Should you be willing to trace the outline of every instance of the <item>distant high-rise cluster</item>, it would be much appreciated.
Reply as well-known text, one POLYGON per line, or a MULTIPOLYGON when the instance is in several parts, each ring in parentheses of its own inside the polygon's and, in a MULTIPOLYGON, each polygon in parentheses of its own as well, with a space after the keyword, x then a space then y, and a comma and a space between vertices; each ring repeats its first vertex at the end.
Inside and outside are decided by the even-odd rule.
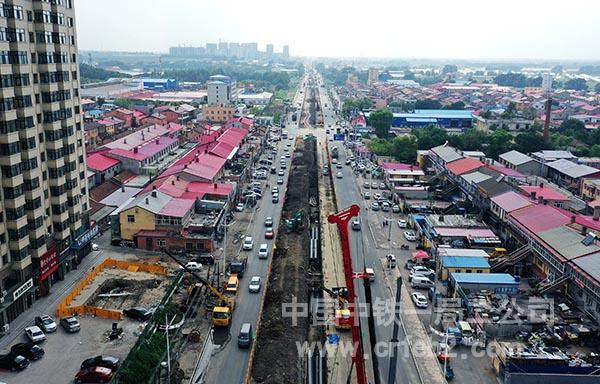
POLYGON ((169 55, 175 57, 217 57, 236 58, 252 60, 260 59, 265 60, 279 59, 288 60, 290 57, 290 52, 289 45, 284 45, 281 52, 275 52, 275 47, 272 43, 266 45, 265 51, 259 51, 257 43, 218 42, 220 43, 208 43, 203 47, 182 46, 172 47, 169 48, 169 55))

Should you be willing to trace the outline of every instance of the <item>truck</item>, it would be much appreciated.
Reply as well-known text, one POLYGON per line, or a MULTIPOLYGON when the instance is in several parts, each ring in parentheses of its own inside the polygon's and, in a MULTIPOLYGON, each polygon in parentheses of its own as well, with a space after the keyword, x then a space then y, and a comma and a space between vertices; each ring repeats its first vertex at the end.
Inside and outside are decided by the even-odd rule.
POLYGON ((229 263, 229 272, 232 276, 234 274, 241 278, 243 277, 246 266, 246 261, 242 260, 241 261, 237 261, 229 263))

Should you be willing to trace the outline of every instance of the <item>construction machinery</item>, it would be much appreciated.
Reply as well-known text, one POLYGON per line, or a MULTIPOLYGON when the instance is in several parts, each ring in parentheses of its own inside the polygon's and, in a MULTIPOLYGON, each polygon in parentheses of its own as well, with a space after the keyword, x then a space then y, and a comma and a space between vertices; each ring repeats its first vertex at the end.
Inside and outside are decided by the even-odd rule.
POLYGON ((187 272, 191 274, 199 283, 194 284, 189 290, 188 303, 190 303, 192 298, 197 294, 202 286, 204 286, 216 297, 218 301, 212 310, 212 322, 214 327, 226 327, 230 325, 233 312, 235 308, 235 300, 227 296, 222 292, 211 284, 208 280, 199 275, 194 271, 187 268, 185 264, 181 262, 175 257, 168 250, 164 249, 165 254, 175 261, 178 264, 187 272))
POLYGON ((293 231, 298 231, 302 229, 304 225, 305 212, 302 208, 294 213, 290 219, 286 219, 285 221, 287 232, 289 233, 293 231))
POLYGON ((348 301, 346 298, 347 292, 346 288, 339 289, 333 290, 321 285, 320 289, 327 293, 329 296, 338 301, 338 306, 335 311, 335 325, 336 329, 340 330, 344 330, 351 329, 352 325, 350 309, 349 311, 348 306, 348 301))
MULTIPOLYGON (((354 204, 348 208, 337 213, 328 216, 328 222, 332 224, 337 224, 340 235, 344 272, 345 280, 347 291, 347 300, 348 304, 347 313, 352 335, 353 344, 357 346, 352 353, 352 358, 353 364, 356 368, 357 384, 366 384, 368 383, 361 339, 360 323, 353 321, 358 317, 354 315, 355 308, 359 308, 355 301, 356 295, 354 287, 354 278, 368 279, 368 275, 364 272, 354 273, 352 265, 352 259, 350 247, 348 226, 353 217, 357 216, 360 210, 359 206, 354 204)), ((344 312, 339 314, 343 316, 344 312)))

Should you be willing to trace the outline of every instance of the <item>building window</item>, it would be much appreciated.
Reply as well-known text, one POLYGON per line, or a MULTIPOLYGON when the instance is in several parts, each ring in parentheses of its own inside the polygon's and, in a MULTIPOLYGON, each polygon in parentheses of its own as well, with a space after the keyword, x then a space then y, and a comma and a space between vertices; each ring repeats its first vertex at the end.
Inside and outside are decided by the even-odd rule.
POLYGON ((156 244, 157 242, 157 246, 161 247, 165 247, 166 246, 166 242, 165 239, 157 239, 156 244))
POLYGON ((135 216, 133 215, 127 215, 127 222, 132 223, 136 222, 135 221, 135 216))

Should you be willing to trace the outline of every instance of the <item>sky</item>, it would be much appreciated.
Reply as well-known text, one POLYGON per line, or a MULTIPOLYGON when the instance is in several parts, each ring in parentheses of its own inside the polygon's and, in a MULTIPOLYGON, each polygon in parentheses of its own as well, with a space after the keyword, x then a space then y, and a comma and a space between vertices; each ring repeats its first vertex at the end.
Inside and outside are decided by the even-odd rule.
POLYGON ((281 45, 289 44, 291 56, 414 58, 600 60, 600 24, 596 18, 600 13, 600 1, 587 0, 551 1, 523 0, 421 0, 417 1, 371 0, 253 0, 78 0, 75 5, 79 50, 166 52, 170 46, 202 46, 208 42, 257 42, 261 51, 267 43, 275 44, 275 51, 281 51, 281 45))

